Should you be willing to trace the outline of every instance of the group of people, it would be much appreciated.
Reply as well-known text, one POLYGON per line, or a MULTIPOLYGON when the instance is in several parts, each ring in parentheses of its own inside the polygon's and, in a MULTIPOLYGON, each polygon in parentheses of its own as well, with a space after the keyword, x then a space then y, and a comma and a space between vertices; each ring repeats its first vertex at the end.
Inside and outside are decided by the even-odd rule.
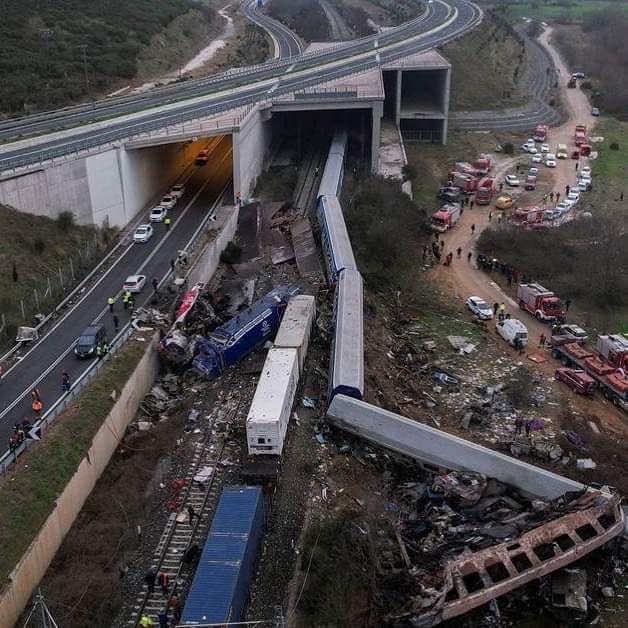
MULTIPOLYGON (((170 580, 167 573, 152 566, 144 576, 144 582, 146 583, 149 595, 154 593, 156 585, 160 588, 163 596, 166 597, 170 594, 170 580)), ((158 614, 159 628, 167 628, 169 611, 172 613, 173 626, 179 623, 181 615, 181 605, 176 592, 169 599, 167 607, 163 608, 158 614)), ((150 615, 145 613, 140 618, 139 625, 144 628, 150 628, 156 626, 150 615)))
MULTIPOLYGON (((439 240, 439 234, 435 233, 431 245, 425 244, 423 248, 423 263, 426 264, 431 256, 431 261, 435 261, 439 263, 444 252, 445 244, 444 240, 439 240)), ((453 252, 450 252, 445 256, 443 264, 448 267, 453 262, 453 252)), ((456 251, 457 258, 461 259, 463 251, 461 247, 458 247, 456 251)), ((471 263, 473 255, 471 251, 469 251, 466 257, 468 263, 471 263)))
POLYGON ((9 451, 13 453, 22 445, 32 427, 32 425, 29 419, 25 417, 21 422, 14 424, 13 432, 9 440, 9 451))

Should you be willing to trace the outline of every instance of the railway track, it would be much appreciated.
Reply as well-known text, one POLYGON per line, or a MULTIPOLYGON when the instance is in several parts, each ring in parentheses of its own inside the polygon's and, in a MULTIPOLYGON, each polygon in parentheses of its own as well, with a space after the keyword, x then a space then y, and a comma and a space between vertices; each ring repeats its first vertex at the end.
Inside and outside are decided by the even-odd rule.
POLYGON ((305 158, 299 168, 300 175, 298 179, 294 196, 294 206, 303 210, 308 213, 313 206, 315 199, 319 176, 324 166, 325 158, 325 154, 323 150, 312 150, 305 158))
POLYGON ((147 585, 143 583, 142 590, 137 596, 128 618, 122 625, 130 628, 138 626, 143 615, 149 616, 158 626, 158 614, 167 608, 169 613, 169 621, 173 620, 169 605, 174 594, 179 595, 180 576, 186 565, 183 560, 188 550, 195 544, 199 547, 203 546, 209 530, 225 478, 225 469, 220 463, 228 447, 226 434, 218 432, 215 426, 222 423, 229 423, 237 414, 240 404, 239 400, 235 407, 228 408, 225 404, 216 412, 206 430, 205 438, 196 443, 196 450, 185 476, 184 487, 179 495, 170 503, 171 512, 160 539, 153 552, 151 565, 168 576, 169 584, 166 595, 157 583, 153 592, 149 592, 147 585), (194 477, 208 466, 212 470, 206 483, 195 482, 194 477), (190 505, 197 516, 190 522, 188 515, 190 505))

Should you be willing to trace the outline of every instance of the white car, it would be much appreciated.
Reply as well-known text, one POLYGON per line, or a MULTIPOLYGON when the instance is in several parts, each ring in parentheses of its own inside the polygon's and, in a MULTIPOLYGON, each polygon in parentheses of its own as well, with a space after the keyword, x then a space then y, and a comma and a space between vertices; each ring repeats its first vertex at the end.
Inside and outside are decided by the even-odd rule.
POLYGON ((493 311, 490 305, 483 300, 479 297, 475 296, 471 296, 467 299, 466 304, 469 310, 474 314, 481 320, 489 320, 493 318, 493 311))
POLYGON ((175 184, 171 189, 169 193, 169 195, 173 197, 173 198, 180 199, 183 195, 185 191, 185 185, 183 184, 175 184))
POLYGON ((153 233, 153 227, 149 224, 142 224, 136 228, 133 237, 134 242, 146 242, 152 237, 153 233))
POLYGON ((577 188, 582 192, 590 191, 592 187, 591 180, 589 179, 580 179, 577 184, 577 188))
POLYGON ((160 205, 155 207, 151 210, 150 217, 150 222, 162 222, 168 214, 168 209, 165 207, 160 205))
POLYGON ((173 208, 176 204, 177 198, 174 197, 170 195, 163 196, 159 204, 160 205, 164 207, 165 207, 169 210, 173 208))
POLYGON ((536 167, 531 167, 528 172, 528 176, 538 176, 539 172, 539 169, 536 167))
POLYGON ((534 154, 538 152, 534 143, 534 142, 530 143, 526 143, 521 146, 521 149, 525 152, 532 154, 534 154))
POLYGON ((540 154, 538 153, 533 155, 531 161, 534 163, 542 163, 543 159, 543 156, 540 154))
POLYGON ((128 276, 123 285, 123 290, 128 291, 134 293, 139 293, 142 289, 146 282, 146 275, 132 275, 128 276))
POLYGON ((591 177, 591 167, 587 165, 580 167, 580 177, 586 176, 591 177))
POLYGON ((540 148, 541 152, 544 153, 549 153, 550 149, 549 144, 545 143, 543 143, 540 148))
POLYGON ((516 175, 515 175, 510 174, 505 177, 505 181, 506 185, 513 187, 519 186, 520 185, 520 181, 516 175))
POLYGON ((579 176, 579 179, 589 181, 590 183, 591 179, 591 175, 590 172, 581 172, 579 176))
POLYGON ((580 192, 576 190, 572 187, 568 195, 566 200, 571 201, 576 205, 580 198, 580 192))
POLYGON ((561 215, 567 212, 571 209, 572 205, 569 201, 568 201, 562 200, 564 201, 559 202, 553 210, 559 214, 557 215, 561 215))
POLYGON ((544 158, 544 162, 547 167, 556 167, 557 163, 556 162, 556 157, 555 155, 551 153, 547 153, 544 158))

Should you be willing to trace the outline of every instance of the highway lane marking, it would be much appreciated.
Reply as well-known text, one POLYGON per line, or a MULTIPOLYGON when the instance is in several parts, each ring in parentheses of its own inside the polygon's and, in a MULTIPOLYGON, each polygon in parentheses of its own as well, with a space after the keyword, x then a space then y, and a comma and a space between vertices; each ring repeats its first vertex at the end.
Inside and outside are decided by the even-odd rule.
MULTIPOLYGON (((62 307, 81 287, 86 282, 90 279, 113 254, 121 248, 126 248, 110 269, 103 274, 73 307, 64 313, 58 320, 53 327, 49 330, 18 360, 7 370, 3 374, 0 379, 5 379, 11 372, 15 368, 29 356, 33 351, 37 349, 44 340, 63 323, 68 316, 97 288, 102 280, 121 262, 132 247, 134 243, 125 244, 128 237, 128 233, 90 273, 56 308, 62 307)), ((141 223, 150 212, 138 214, 129 224, 141 223)), ((187 183, 194 173, 193 171, 187 172, 190 168, 189 167, 184 170, 183 177, 183 182, 187 183)))
MULTIPOLYGON (((452 7, 441 0, 438 0, 440 4, 447 8, 448 19, 437 27, 415 35, 402 41, 388 43, 381 47, 381 49, 388 49, 409 44, 433 35, 451 24, 456 18, 458 14, 458 8, 452 10, 452 7)), ((247 86, 240 88, 234 88, 230 90, 225 90, 221 93, 217 93, 208 105, 206 95, 202 95, 195 98, 186 99, 187 107, 199 104, 205 104, 209 106, 215 101, 216 103, 223 102, 225 95, 235 96, 235 99, 244 92, 251 87, 247 86)), ((345 65, 350 61, 360 60, 368 57, 372 52, 366 52, 357 54, 328 63, 323 66, 332 69, 345 65)), ((168 118, 160 116, 165 113, 170 113, 175 116, 180 115, 183 108, 177 103, 161 105, 165 109, 160 112, 154 112, 159 116, 153 120, 166 122, 168 118)), ((21 155, 26 156, 40 153, 44 150, 49 150, 53 148, 67 145, 70 142, 77 141, 66 135, 60 139, 61 143, 44 149, 40 145, 33 150, 28 152, 22 152, 21 155)), ((146 123, 144 116, 146 110, 134 113, 127 114, 128 118, 135 119, 139 116, 141 121, 128 127, 129 133, 135 127, 140 126, 146 123)), ((313 68, 307 68, 296 73, 297 77, 311 75, 314 70, 319 70, 321 66, 313 68)), ((262 89, 269 81, 276 80, 274 76, 272 79, 268 79, 257 82, 258 87, 262 89)), ((104 131, 108 125, 103 125, 96 122, 96 130, 104 131)), ((90 132, 90 130, 85 128, 90 125, 83 125, 77 130, 90 132)), ((1 155, 3 151, 0 146, 0 162, 2 162, 1 155)), ((199 115, 207 115, 200 111, 199 115)), ((433 48, 440 42, 435 42, 433 48)), ((460 34, 457 32, 451 35, 455 35, 460 34)), ((117 119, 123 118, 126 116, 121 116, 117 119)))
POLYGON ((285 72, 286 74, 291 72, 294 68, 296 65, 296 63, 294 63, 287 68, 285 72))
MULTIPOLYGON (((70 345, 46 370, 8 405, 0 414, 0 419, 2 419, 35 387, 41 383, 71 351, 74 348, 75 340, 70 345)), ((181 214, 172 225, 172 229, 166 233, 143 263, 135 274, 139 274, 141 271, 157 253, 176 228, 178 224, 187 213, 189 209, 210 182, 210 179, 208 179, 189 202, 181 214)), ((86 295, 65 315, 67 316, 72 312, 90 295, 92 291, 86 295)), ((107 310, 108 306, 105 307, 93 322, 97 322, 107 310)), ((101 278, 101 280, 110 273, 117 264, 117 261, 101 278)), ((52 331, 58 327, 64 319, 61 319, 55 326, 52 331)), ((116 301, 122 293, 121 289, 116 295, 116 301)), ((125 253, 132 248, 133 244, 128 247, 125 253)), ((23 359, 34 349, 34 348, 26 354, 23 359)))

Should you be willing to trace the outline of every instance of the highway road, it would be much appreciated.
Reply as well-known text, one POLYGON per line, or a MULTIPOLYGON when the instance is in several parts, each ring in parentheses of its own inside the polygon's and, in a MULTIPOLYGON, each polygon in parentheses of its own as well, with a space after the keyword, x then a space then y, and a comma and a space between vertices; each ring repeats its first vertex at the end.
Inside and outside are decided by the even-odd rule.
POLYGON ((13 147, 10 143, 0 147, 0 171, 96 146, 165 125, 214 114, 242 105, 247 105, 268 97, 270 81, 274 81, 273 94, 279 95, 361 71, 412 53, 431 49, 457 37, 479 23, 482 15, 480 9, 468 0, 434 0, 420 17, 398 27, 345 44, 339 44, 329 49, 278 60, 212 77, 178 83, 137 96, 108 99, 95 103, 94 108, 83 106, 0 124, 0 139, 10 140, 19 135, 23 137, 71 127, 63 137, 49 138, 44 135, 34 146, 13 147), (84 124, 110 117, 105 129, 81 128, 84 124), (131 119, 115 120, 120 116, 134 114, 131 119), (193 102, 188 101, 199 96, 204 97, 193 102))
MULTIPOLYGON (((137 295, 136 308, 146 303, 152 298, 152 278, 162 279, 170 270, 170 260, 176 258, 178 251, 184 248, 208 211, 212 208, 229 182, 232 174, 232 150, 230 137, 212 139, 213 150, 208 165, 201 167, 190 166, 185 194, 170 214, 173 222, 169 233, 162 223, 156 223, 154 236, 147 243, 127 243, 118 258, 112 266, 66 315, 7 372, 0 382, 0 451, 4 452, 15 423, 24 417, 33 418, 30 393, 35 384, 40 388, 45 411, 62 396, 61 383, 63 371, 68 371, 73 382, 89 367, 89 361, 78 360, 74 355, 72 349, 75 340, 88 325, 97 321, 105 325, 110 340, 115 336, 112 317, 106 303, 108 297, 118 295, 127 276, 135 273, 147 275, 147 286, 137 295)), ((121 328, 129 319, 119 299, 114 310, 119 317, 121 328)))

